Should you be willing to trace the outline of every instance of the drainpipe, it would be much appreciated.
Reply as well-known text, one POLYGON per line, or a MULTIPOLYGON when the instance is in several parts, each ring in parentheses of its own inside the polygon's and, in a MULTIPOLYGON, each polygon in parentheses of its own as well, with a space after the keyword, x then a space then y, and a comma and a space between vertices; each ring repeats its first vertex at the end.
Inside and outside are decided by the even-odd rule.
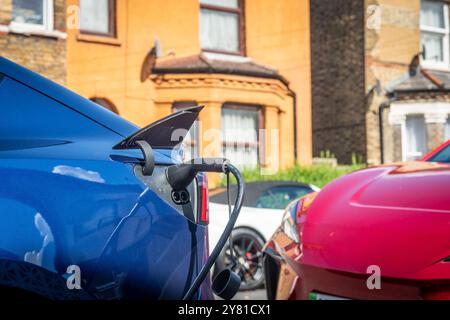
POLYGON ((391 103, 395 101, 397 97, 395 93, 390 96, 388 101, 385 101, 380 104, 379 107, 378 113, 379 117, 379 126, 380 146, 380 156, 381 164, 385 164, 385 152, 384 147, 385 149, 384 142, 384 113, 385 109, 390 108, 391 103))
POLYGON ((294 127, 294 153, 295 161, 297 164, 298 160, 298 143, 297 145, 298 140, 297 135, 298 131, 297 124, 297 95, 289 86, 288 88, 288 95, 292 97, 293 99, 293 107, 294 127))

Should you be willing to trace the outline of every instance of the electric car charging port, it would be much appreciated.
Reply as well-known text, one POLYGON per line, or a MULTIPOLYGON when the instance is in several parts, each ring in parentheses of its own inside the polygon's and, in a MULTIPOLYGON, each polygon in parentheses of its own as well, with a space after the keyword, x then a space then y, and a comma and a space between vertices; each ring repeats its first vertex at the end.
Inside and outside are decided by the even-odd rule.
POLYGON ((189 192, 185 189, 180 191, 173 190, 171 194, 172 200, 175 204, 180 205, 185 205, 189 203, 190 201, 190 196, 189 192))

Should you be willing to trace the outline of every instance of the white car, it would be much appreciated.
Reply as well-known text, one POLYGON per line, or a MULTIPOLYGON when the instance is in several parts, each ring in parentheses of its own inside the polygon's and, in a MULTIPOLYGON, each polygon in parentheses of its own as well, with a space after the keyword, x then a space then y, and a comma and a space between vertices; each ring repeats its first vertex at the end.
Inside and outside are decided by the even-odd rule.
MULTIPOLYGON (((233 232, 233 260, 229 246, 225 247, 216 263, 214 273, 225 268, 229 267, 242 277, 241 290, 249 290, 259 288, 264 283, 264 274, 262 266, 262 256, 261 251, 267 239, 271 237, 280 224, 285 207, 291 202, 309 193, 321 190, 311 185, 287 181, 265 181, 263 182, 255 182, 246 184, 244 204, 233 232), (234 260, 235 265, 231 266, 234 260)), ((209 210, 210 214, 209 235, 210 251, 214 248, 226 225, 229 218, 227 200, 227 189, 223 188, 212 192, 209 210)), ((230 186, 230 200, 234 201, 236 194, 236 186, 230 186)))

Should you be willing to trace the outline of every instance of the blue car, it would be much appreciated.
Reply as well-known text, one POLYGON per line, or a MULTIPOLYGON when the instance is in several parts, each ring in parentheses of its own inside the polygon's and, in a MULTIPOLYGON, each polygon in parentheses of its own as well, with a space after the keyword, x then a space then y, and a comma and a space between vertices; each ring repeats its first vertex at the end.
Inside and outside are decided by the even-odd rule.
MULTIPOLYGON (((161 120, 141 130, 117 115, 64 88, 0 56, 0 288, 52 299, 182 299, 208 259, 206 181, 203 174, 197 174, 181 193, 175 193, 165 176, 166 169, 179 162, 179 153, 176 148, 184 134, 173 137, 175 129, 189 129, 200 111, 200 107, 185 110, 161 120), (137 144, 137 138, 143 138, 148 144, 137 144)), ((208 277, 191 298, 196 299, 208 299, 213 298, 208 277)))

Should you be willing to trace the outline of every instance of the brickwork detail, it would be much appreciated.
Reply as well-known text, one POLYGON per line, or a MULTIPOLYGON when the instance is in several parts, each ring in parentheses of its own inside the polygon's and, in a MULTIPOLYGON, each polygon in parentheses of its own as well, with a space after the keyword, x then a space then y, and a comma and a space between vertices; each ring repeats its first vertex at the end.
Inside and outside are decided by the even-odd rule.
POLYGON ((393 149, 392 150, 392 162, 398 162, 402 161, 403 154, 402 153, 402 126, 397 124, 392 126, 393 149))
POLYGON ((445 128, 443 123, 427 123, 427 147, 429 151, 433 150, 441 144, 442 144, 445 138, 444 136, 444 132, 445 128))
POLYGON ((314 156, 319 156, 321 151, 329 150, 336 155, 340 163, 351 163, 352 152, 366 158, 365 104, 364 35, 364 1, 358 0, 311 0, 311 30, 312 76, 313 134, 313 148, 314 156))
MULTIPOLYGON (((67 57, 66 40, 46 36, 26 35, 9 32, 10 33, 0 33, 0 55, 7 58, 47 77, 61 84, 66 84, 66 63, 67 57)), ((54 0, 54 22, 55 30, 65 31, 65 0, 54 0)), ((0 0, 0 24, 4 25, 8 25, 11 20, 12 12, 12 0, 0 0)))

